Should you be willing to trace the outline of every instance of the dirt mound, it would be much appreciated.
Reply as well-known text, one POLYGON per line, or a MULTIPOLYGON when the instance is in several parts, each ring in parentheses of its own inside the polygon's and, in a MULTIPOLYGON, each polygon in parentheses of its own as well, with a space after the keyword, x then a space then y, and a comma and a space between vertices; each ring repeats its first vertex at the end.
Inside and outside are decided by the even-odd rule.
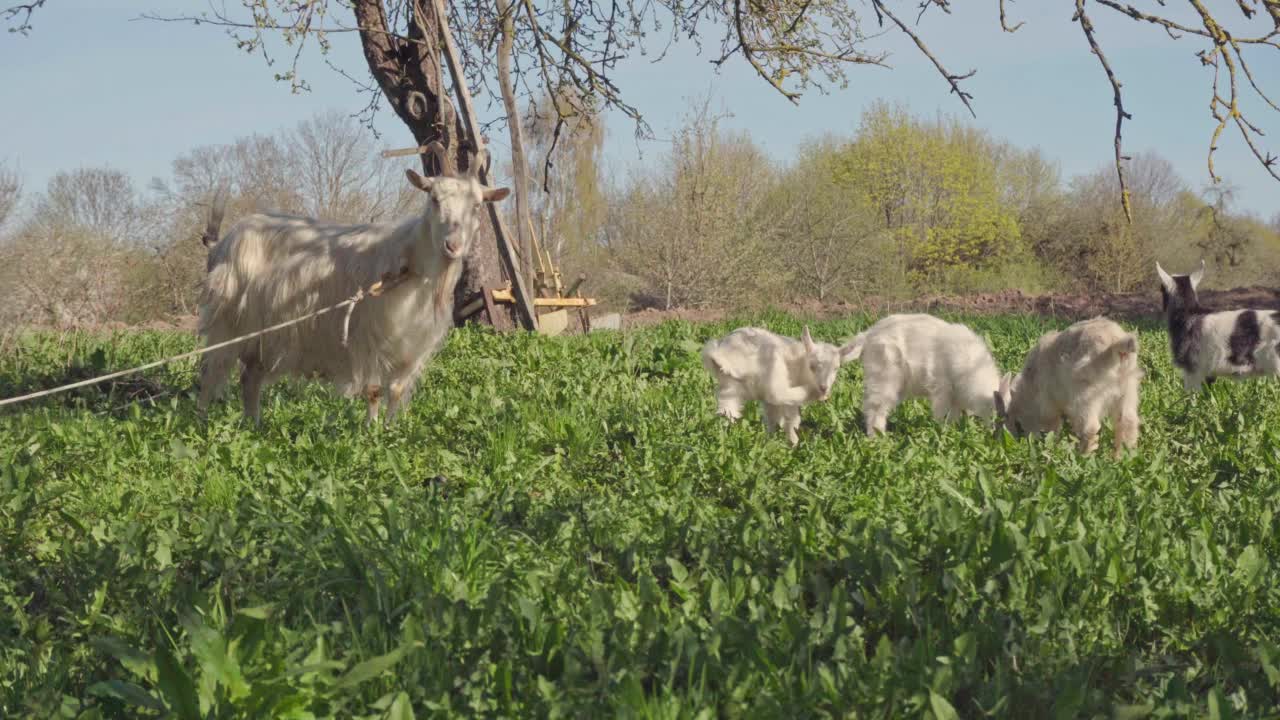
MULTIPOLYGON (((994 314, 1030 314, 1074 320, 1102 315, 1129 320, 1157 318, 1162 312, 1159 293, 1097 294, 1061 294, 1027 295, 1015 289, 1001 292, 967 295, 932 295, 909 300, 869 297, 858 303, 819 303, 814 301, 777 305, 778 309, 801 316, 828 319, 863 313, 878 316, 901 312, 946 312, 981 315, 994 314)), ((1200 293, 1202 304, 1215 309, 1248 308, 1280 310, 1280 290, 1258 286, 1219 290, 1205 290, 1200 293)), ((624 314, 623 327, 648 327, 670 320, 682 320, 695 323, 720 321, 737 313, 710 308, 662 310, 649 308, 624 314)), ((100 330, 162 330, 195 333, 197 317, 180 316, 131 326, 124 323, 108 323, 87 329, 100 330)), ((572 316, 576 326, 576 312, 572 316)))
MULTIPOLYGON (((1104 315, 1115 318, 1131 320, 1158 317, 1162 312, 1160 295, 1154 293, 1098 294, 1062 294, 1026 295, 1017 290, 967 296, 934 296, 902 304, 902 309, 937 310, 977 314, 1035 314, 1075 320, 1104 315)), ((1206 290, 1200 294, 1201 301, 1206 307, 1226 309, 1237 308, 1280 309, 1280 292, 1274 289, 1255 286, 1225 290, 1206 290)))
POLYGON ((78 330, 96 333, 108 333, 118 331, 150 331, 185 332, 194 333, 197 327, 198 318, 193 315, 185 315, 162 319, 155 319, 140 323, 128 323, 120 321, 110 321, 98 323, 88 323, 74 327, 45 323, 31 323, 20 325, 20 329, 50 332, 66 332, 74 330, 78 330))
MULTIPOLYGON (((781 310, 818 318, 831 318, 862 312, 877 316, 901 312, 950 312, 968 314, 1031 314, 1075 320, 1101 315, 1130 320, 1158 317, 1162 311, 1159 293, 1027 295, 1017 290, 960 296, 933 295, 905 301, 869 298, 858 304, 841 303, 837 304, 799 303, 780 306, 781 310)), ((1280 290, 1255 286, 1221 290, 1205 290, 1200 293, 1201 302, 1208 307, 1217 309, 1250 308, 1280 310, 1280 290)), ((625 327, 644 327, 675 319, 697 322, 713 322, 722 320, 731 313, 713 309, 669 310, 647 309, 627 314, 624 318, 625 327)))

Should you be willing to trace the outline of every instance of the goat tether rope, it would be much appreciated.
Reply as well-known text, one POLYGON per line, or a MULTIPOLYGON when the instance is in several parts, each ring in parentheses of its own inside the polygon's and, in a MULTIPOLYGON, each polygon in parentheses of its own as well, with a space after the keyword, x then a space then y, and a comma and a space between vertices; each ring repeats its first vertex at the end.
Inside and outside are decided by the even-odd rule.
POLYGON ((388 273, 367 288, 361 288, 350 298, 300 317, 279 323, 239 337, 128 369, 60 386, 6 399, 0 400, 0 407, 55 394, 156 368, 170 363, 195 357, 294 325, 345 307, 349 308, 343 324, 343 342, 345 346, 350 313, 356 304, 367 297, 375 297, 403 282, 409 273, 406 267, 395 275, 388 273))

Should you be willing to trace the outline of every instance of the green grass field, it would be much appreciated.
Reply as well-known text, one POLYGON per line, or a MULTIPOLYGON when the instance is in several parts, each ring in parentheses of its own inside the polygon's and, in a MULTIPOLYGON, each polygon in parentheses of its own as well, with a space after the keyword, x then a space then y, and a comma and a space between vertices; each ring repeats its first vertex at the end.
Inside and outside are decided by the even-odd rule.
MULTIPOLYGON (((869 442, 860 432, 861 367, 847 366, 829 404, 806 407, 799 448, 764 434, 757 409, 732 428, 715 416, 711 382, 696 356, 700 342, 739 323, 698 326, 674 321, 652 329, 558 339, 459 330, 425 373, 411 408, 394 428, 364 431, 362 403, 335 398, 321 385, 282 383, 268 393, 261 432, 247 429, 234 394, 203 425, 195 416, 191 364, 151 373, 155 405, 127 404, 128 385, 42 401, 0 414, 0 717, 400 718, 437 716, 710 718, 717 717, 1276 717, 1280 686, 1280 383, 1218 383, 1193 402, 1183 393, 1160 328, 1142 327, 1142 437, 1135 455, 1079 457, 1069 436, 1018 441, 975 423, 941 428, 921 402, 906 403, 891 419, 890 436, 869 442)), ((189 336, 141 333, 67 342, 33 336, 0 362, 0 397, 191 348, 189 336)), ((1003 317, 966 319, 992 338, 1001 366, 1012 370, 1051 321, 1003 317)), ((862 317, 813 325, 815 337, 837 342, 871 323, 862 317)), ((746 319, 797 336, 800 323, 780 314, 746 319)))

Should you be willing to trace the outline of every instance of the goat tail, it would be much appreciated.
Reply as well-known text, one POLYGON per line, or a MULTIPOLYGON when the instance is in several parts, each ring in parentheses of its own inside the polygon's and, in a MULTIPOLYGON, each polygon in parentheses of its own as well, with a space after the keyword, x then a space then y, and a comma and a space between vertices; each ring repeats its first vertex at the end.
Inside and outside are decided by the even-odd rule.
POLYGON ((211 248, 218 242, 220 230, 226 208, 226 186, 220 186, 216 192, 210 206, 206 227, 201 236, 201 241, 205 248, 211 248))
POLYGON ((229 263, 223 263, 211 268, 206 275, 201 295, 198 328, 198 334, 208 336, 227 310, 233 308, 240 289, 240 282, 234 271, 234 267, 229 263))
POLYGON ((1106 352, 1110 358, 1119 365, 1126 368, 1137 368, 1138 337, 1132 333, 1126 333, 1124 337, 1111 345, 1106 352))
POLYGON ((702 364, 713 375, 727 377, 733 379, 741 379, 745 372, 734 359, 732 353, 726 354, 720 340, 712 339, 705 344, 701 353, 702 364))
POLYGON ((840 348, 841 357, 843 362, 849 362, 859 360, 863 351, 868 336, 870 331, 865 331, 860 333, 850 340, 840 348))
POLYGON ((701 360, 703 365, 708 371, 714 375, 723 373, 720 362, 718 350, 719 343, 715 338, 705 343, 701 352, 701 360))

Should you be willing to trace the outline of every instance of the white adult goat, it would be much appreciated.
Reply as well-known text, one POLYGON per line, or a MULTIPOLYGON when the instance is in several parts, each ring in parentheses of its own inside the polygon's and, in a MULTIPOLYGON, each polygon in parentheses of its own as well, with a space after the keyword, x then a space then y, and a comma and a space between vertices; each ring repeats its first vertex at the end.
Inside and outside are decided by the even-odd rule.
POLYGON ((844 351, 830 344, 814 341, 806 325, 800 341, 781 336, 764 329, 752 327, 739 328, 722 338, 707 341, 701 354, 703 364, 716 380, 718 413, 732 421, 739 419, 746 403, 756 401, 762 403, 764 424, 768 433, 783 428, 791 445, 797 445, 801 406, 827 400, 843 358, 844 351))
POLYGON ((926 314, 895 314, 884 318, 846 344, 849 359, 861 359, 864 369, 863 414, 868 436, 886 432, 887 418, 904 399, 928 398, 935 419, 941 422, 958 418, 962 413, 990 418, 994 413, 993 393, 999 388, 1000 373, 987 342, 966 326, 948 322, 926 314))
MULTIPOLYGON (((510 190, 483 186, 477 176, 481 158, 472 157, 470 175, 426 177, 407 169, 408 182, 429 196, 424 213, 395 224, 339 225, 310 218, 271 213, 252 214, 242 220, 211 248, 198 328, 209 346, 336 304, 389 275, 408 273, 401 282, 377 297, 367 297, 356 305, 349 319, 349 335, 344 342, 345 312, 337 311, 205 355, 202 362, 199 407, 203 412, 225 383, 230 370, 239 360, 245 413, 259 424, 261 389, 283 374, 316 378, 333 382, 344 396, 365 395, 370 423, 377 419, 381 397, 387 396, 386 422, 390 422, 408 396, 425 362, 439 349, 452 325, 453 292, 480 221, 482 203, 505 199, 510 190)), ((214 210, 205 238, 217 237, 214 210)), ((445 149, 437 141, 429 147, 441 160, 445 149)))
POLYGON ((994 398, 1000 420, 1017 435, 1060 430, 1063 418, 1067 418, 1079 443, 1080 451, 1087 454, 1095 451, 1102 417, 1109 414, 1113 421, 1115 454, 1136 445, 1139 433, 1139 386, 1143 373, 1138 364, 1138 338, 1104 316, 1075 323, 1064 330, 1044 334, 1026 358, 1022 371, 1015 377, 1005 375, 994 398))

